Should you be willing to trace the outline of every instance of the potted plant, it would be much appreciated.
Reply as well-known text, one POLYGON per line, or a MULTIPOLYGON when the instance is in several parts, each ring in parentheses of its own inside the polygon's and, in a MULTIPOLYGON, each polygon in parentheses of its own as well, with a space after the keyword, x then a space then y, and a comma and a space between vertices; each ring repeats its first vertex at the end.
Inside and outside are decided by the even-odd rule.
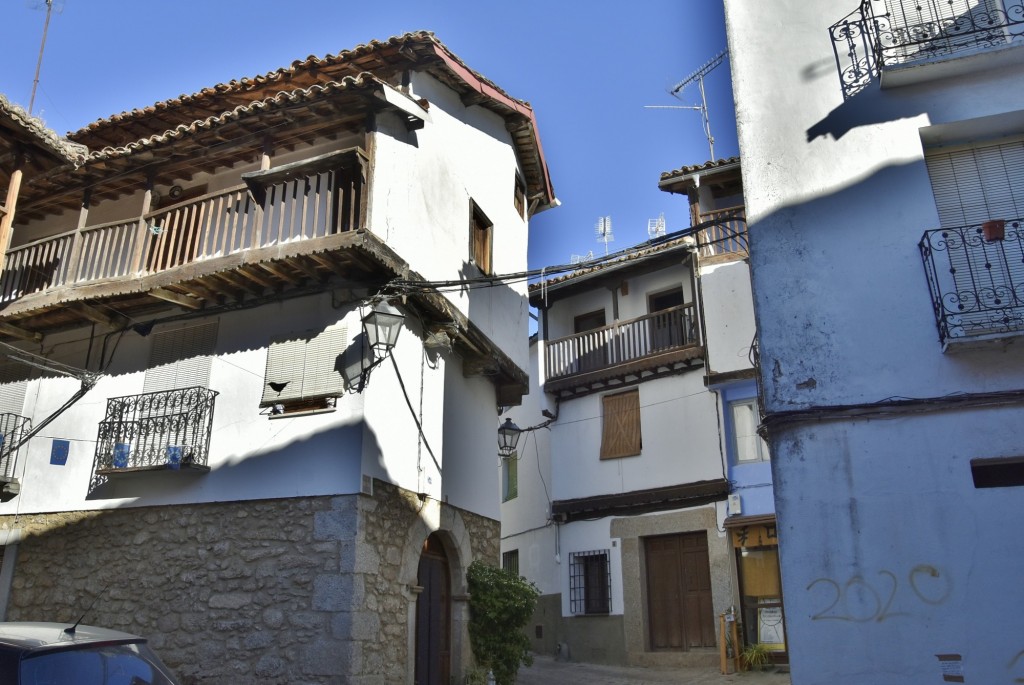
POLYGON ((743 661, 745 670, 752 670, 761 671, 768 667, 770 663, 770 650, 762 643, 747 644, 740 655, 743 661))
POLYGON ((999 219, 994 219, 982 223, 982 232, 985 240, 989 242, 1000 241, 1004 239, 1005 233, 1005 220, 999 219))

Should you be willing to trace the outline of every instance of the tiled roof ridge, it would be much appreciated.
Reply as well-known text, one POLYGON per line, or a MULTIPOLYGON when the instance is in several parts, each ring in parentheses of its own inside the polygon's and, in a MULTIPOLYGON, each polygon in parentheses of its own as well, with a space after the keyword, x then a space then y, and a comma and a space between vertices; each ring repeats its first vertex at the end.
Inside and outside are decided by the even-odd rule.
POLYGON ((88 156, 87 163, 129 155, 150 148, 193 134, 200 130, 208 130, 245 116, 260 110, 268 110, 278 106, 284 106, 306 99, 312 99, 327 93, 348 90, 354 88, 365 87, 371 84, 387 85, 370 72, 363 72, 355 76, 347 76, 338 81, 314 84, 306 88, 278 91, 266 98, 237 106, 230 110, 169 129, 163 132, 146 137, 118 147, 107 147, 94 151, 88 156))
POLYGON ((83 145, 69 141, 48 127, 43 120, 30 114, 20 106, 7 99, 4 95, 0 94, 0 111, 37 139, 41 146, 48 148, 57 156, 72 164, 76 164, 82 161, 88 153, 88 148, 83 145))
POLYGON ((301 71, 317 69, 349 61, 389 46, 399 46, 410 42, 431 43, 444 50, 447 55, 482 81, 504 95, 511 97, 493 82, 469 67, 440 41, 432 31, 420 30, 389 37, 384 40, 373 40, 322 58, 311 54, 303 60, 295 60, 290 65, 253 77, 246 77, 204 88, 192 94, 183 94, 140 109, 134 109, 97 120, 76 131, 69 133, 69 137, 84 136, 104 128, 192 104, 212 96, 233 92, 244 92, 267 87, 277 81, 283 80, 301 71))
POLYGON ((720 158, 716 160, 709 160, 702 163, 684 166, 678 169, 662 172, 660 178, 663 180, 677 176, 690 174, 695 172, 708 170, 740 162, 740 156, 734 156, 726 158, 720 158))

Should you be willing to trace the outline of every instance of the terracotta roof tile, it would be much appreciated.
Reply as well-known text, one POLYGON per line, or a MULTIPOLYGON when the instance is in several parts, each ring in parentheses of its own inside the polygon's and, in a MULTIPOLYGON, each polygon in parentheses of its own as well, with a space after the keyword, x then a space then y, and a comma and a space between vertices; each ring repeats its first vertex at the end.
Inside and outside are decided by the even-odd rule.
POLYGON ((544 287, 549 287, 586 276, 600 271, 625 265, 656 254, 669 251, 682 246, 692 246, 695 242, 691 236, 687 235, 653 245, 646 245, 635 246, 622 251, 618 256, 612 255, 607 259, 592 265, 581 264, 580 268, 568 274, 532 284, 528 287, 531 293, 541 291, 544 287))
POLYGON ((662 181, 678 177, 684 177, 696 172, 710 170, 734 164, 739 163, 740 159, 737 155, 729 158, 714 160, 710 160, 700 164, 684 166, 675 170, 663 172, 660 177, 662 181))
POLYGON ((20 131, 22 135, 31 139, 39 146, 58 158, 71 164, 76 164, 84 158, 88 151, 85 146, 70 142, 46 126, 41 119, 31 116, 21 107, 11 102, 4 96, 0 94, 0 115, 8 128, 14 128, 20 131))

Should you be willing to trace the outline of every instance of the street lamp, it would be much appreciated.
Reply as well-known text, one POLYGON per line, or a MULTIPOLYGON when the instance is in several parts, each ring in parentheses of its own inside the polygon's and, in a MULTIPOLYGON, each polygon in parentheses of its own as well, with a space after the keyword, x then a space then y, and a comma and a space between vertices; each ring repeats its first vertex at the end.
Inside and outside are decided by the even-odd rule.
POLYGON ((501 457, 505 458, 509 457, 515 452, 519 438, 523 430, 513 423, 511 418, 506 418, 504 423, 498 428, 498 437, 499 453, 501 457))
POLYGON ((360 390, 365 387, 370 371, 384 360, 392 351, 396 343, 405 317, 394 307, 385 300, 381 300, 374 305, 370 312, 362 318, 362 325, 364 334, 370 353, 370 365, 363 369, 360 382, 360 390))

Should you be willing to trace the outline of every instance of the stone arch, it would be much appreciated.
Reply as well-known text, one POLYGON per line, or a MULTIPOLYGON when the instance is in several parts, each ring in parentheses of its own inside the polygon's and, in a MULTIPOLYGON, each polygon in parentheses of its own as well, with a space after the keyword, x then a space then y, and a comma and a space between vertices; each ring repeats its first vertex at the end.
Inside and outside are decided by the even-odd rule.
POLYGON ((451 672, 455 682, 461 682, 471 659, 471 652, 468 633, 468 595, 466 581, 466 571, 473 558, 470 535, 461 514, 455 509, 429 498, 409 528, 404 542, 399 577, 408 604, 407 631, 407 684, 412 685, 415 673, 415 637, 416 603, 420 590, 417 584, 417 576, 421 551, 424 543, 431 534, 437 533, 448 558, 451 583, 452 612, 451 617, 451 672))

